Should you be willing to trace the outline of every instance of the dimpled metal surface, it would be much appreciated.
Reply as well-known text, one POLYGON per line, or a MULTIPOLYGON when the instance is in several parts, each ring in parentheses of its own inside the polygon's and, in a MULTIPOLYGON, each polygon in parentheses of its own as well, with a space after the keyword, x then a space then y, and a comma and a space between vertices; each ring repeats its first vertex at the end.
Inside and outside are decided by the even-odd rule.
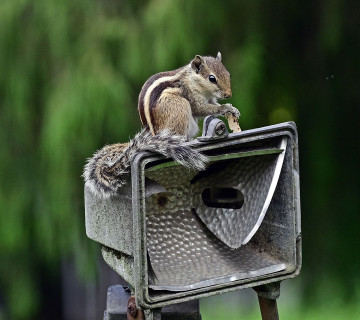
POLYGON ((210 167, 204 177, 191 184, 192 178, 196 176, 198 172, 190 171, 181 166, 168 167, 146 172, 146 176, 160 184, 166 191, 156 193, 149 196, 146 201, 147 241, 147 247, 152 268, 156 277, 149 283, 149 287, 156 290, 169 290, 177 291, 194 289, 228 281, 232 281, 280 271, 286 266, 271 258, 264 252, 258 252, 251 244, 235 249, 226 243, 236 244, 244 239, 257 221, 271 183, 278 155, 263 155, 226 161, 221 161, 222 166, 214 168, 210 167), (241 191, 244 195, 244 204, 241 209, 210 208, 204 205, 201 196, 202 191, 206 188, 214 185, 222 187, 232 187, 241 191))
POLYGON ((193 204, 198 215, 208 228, 221 240, 227 245, 232 248, 236 248, 240 247, 253 229, 258 221, 266 200, 274 175, 275 168, 277 163, 278 154, 270 154, 244 158, 228 161, 214 173, 199 180, 193 186, 195 196, 193 204), (241 208, 237 209, 225 208, 214 208, 206 206, 202 199, 202 191, 213 186, 222 187, 222 188, 229 187, 240 190, 244 197, 244 202, 241 208))
POLYGON ((191 210, 191 205, 190 180, 199 172, 195 171, 191 171, 179 165, 173 167, 165 168, 152 172, 146 172, 146 177, 155 181, 161 185, 166 191, 153 194, 147 198, 146 204, 146 208, 147 215, 154 213, 159 213, 176 211, 180 209, 184 209, 191 210))
POLYGON ((152 268, 156 276, 154 280, 150 281, 149 287, 156 290, 183 291, 212 285, 276 272, 284 269, 285 265, 276 261, 268 256, 265 252, 261 252, 249 244, 238 249, 231 249, 213 235, 201 221, 194 212, 186 210, 180 210, 173 212, 165 212, 149 215, 147 219, 147 244, 152 268))

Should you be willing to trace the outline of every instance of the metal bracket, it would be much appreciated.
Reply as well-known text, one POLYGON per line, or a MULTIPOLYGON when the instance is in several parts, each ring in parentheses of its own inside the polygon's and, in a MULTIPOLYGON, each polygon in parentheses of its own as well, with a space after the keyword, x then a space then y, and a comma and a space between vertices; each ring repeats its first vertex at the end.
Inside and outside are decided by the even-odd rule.
POLYGON ((259 296, 263 297, 267 299, 271 299, 275 300, 279 298, 280 294, 280 282, 272 282, 274 283, 270 283, 263 285, 257 286, 253 288, 259 296))
POLYGON ((201 316, 199 310, 199 300, 194 300, 177 304, 170 305, 159 308, 155 308, 140 310, 136 304, 136 300, 126 288, 120 285, 113 285, 108 288, 107 297, 106 309, 104 313, 104 320, 161 320, 162 318, 166 320, 201 320, 201 316))
POLYGON ((229 134, 229 133, 224 122, 214 116, 208 116, 204 119, 203 126, 202 136, 197 138, 199 141, 203 142, 211 140, 214 140, 226 138, 229 134))

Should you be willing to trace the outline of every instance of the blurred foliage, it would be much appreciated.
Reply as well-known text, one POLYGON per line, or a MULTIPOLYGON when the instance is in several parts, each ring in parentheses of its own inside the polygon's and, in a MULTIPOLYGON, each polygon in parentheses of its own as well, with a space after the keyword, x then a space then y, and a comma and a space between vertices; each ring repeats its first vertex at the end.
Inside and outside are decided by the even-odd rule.
MULTIPOLYGON (((277 301, 279 315, 280 319, 303 320, 337 320, 342 319, 355 320, 360 319, 360 304, 355 302, 360 300, 359 290, 358 289, 353 301, 345 301, 338 295, 333 292, 328 292, 324 296, 323 294, 320 303, 305 304, 299 299, 289 301, 289 298, 287 294, 280 295, 280 297, 277 301)), ((228 294, 224 294, 229 301, 225 299, 206 298, 201 301, 201 312, 202 318, 207 320, 216 319, 236 320, 240 318, 248 320, 257 320, 261 319, 261 314, 258 306, 257 297, 254 291, 247 289, 252 291, 248 298, 248 305, 239 304, 240 299, 236 300, 228 294)))
POLYGON ((137 110, 137 96, 145 80, 152 74, 184 65, 196 54, 215 55, 220 49, 225 64, 232 74, 233 97, 231 101, 242 112, 241 125, 244 129, 295 119, 299 127, 304 247, 304 264, 302 278, 304 297, 310 302, 319 291, 313 289, 330 281, 337 281, 344 297, 354 297, 355 284, 359 283, 360 252, 357 247, 359 236, 359 150, 357 125, 360 118, 359 61, 360 48, 359 33, 360 2, 353 0, 344 2, 339 0, 305 2, 301 1, 198 1, 44 0, 1 0, 0 5, 0 150, 0 318, 31 319, 38 316, 43 305, 43 284, 58 276, 62 258, 75 258, 80 277, 94 278, 96 265, 92 262, 98 251, 97 246, 85 237, 81 170, 86 158, 105 144, 126 140, 141 128, 137 110))

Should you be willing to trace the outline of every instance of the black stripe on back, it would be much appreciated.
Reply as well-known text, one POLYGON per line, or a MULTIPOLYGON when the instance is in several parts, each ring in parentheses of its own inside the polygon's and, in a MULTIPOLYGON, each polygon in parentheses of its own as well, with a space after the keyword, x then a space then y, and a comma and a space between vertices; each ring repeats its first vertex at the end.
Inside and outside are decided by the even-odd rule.
MULTIPOLYGON (((139 95, 138 102, 138 109, 140 116, 141 121, 144 126, 148 126, 145 114, 144 107, 144 98, 146 93, 148 89, 152 84, 155 81, 162 77, 173 76, 183 68, 181 68, 171 71, 163 72, 156 74, 152 76, 145 82, 139 95)), ((152 105, 150 101, 150 109, 152 105)), ((151 102, 151 97, 150 100, 151 102)))
POLYGON ((143 95, 141 99, 141 95, 140 93, 138 104, 138 113, 139 111, 140 118, 142 125, 148 127, 145 115, 144 106, 144 97, 143 95))
MULTIPOLYGON (((174 88, 179 87, 179 80, 175 80, 173 81, 166 81, 161 83, 154 88, 150 95, 149 102, 149 106, 150 110, 156 107, 156 105, 163 91, 169 88, 174 88)), ((153 112, 150 112, 151 120, 154 125, 156 122, 153 118, 153 112)))
POLYGON ((172 88, 179 87, 178 81, 167 81, 161 83, 153 89, 153 90, 150 95, 149 104, 150 109, 154 108, 161 95, 164 90, 168 88, 172 88))

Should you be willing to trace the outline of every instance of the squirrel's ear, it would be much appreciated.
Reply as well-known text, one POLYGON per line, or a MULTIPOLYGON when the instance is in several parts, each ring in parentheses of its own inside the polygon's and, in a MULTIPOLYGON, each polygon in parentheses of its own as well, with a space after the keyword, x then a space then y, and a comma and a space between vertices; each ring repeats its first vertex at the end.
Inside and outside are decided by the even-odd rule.
POLYGON ((201 68, 204 63, 204 62, 203 58, 199 55, 196 55, 192 62, 191 63, 192 68, 194 69, 197 74, 199 72, 201 68))
POLYGON ((218 61, 221 61, 222 57, 220 52, 218 52, 216 58, 218 61))

